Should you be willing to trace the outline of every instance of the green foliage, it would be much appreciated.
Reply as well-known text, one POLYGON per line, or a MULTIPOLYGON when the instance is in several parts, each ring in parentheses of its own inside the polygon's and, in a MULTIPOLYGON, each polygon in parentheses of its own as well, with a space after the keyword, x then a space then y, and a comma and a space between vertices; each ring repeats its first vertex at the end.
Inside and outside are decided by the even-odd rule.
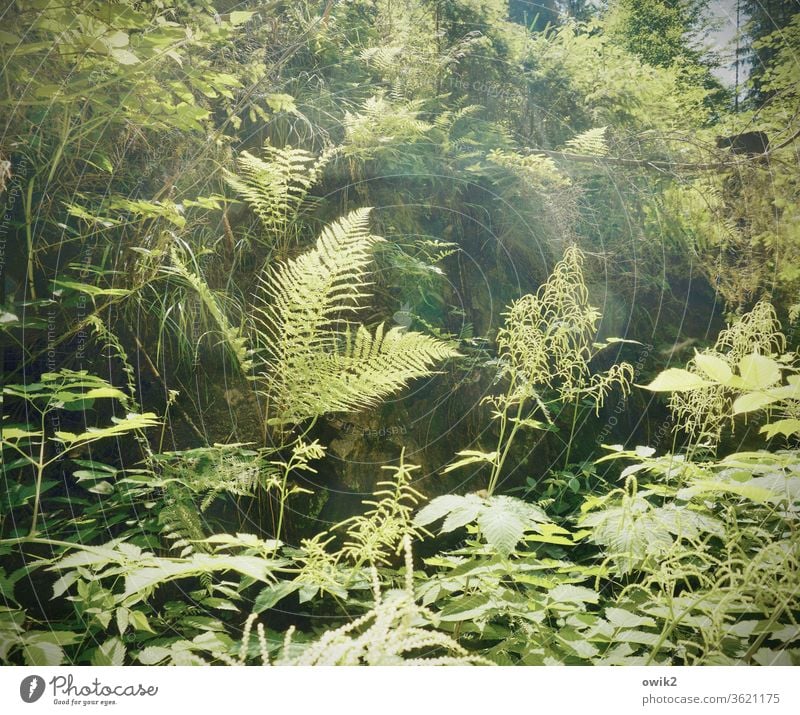
POLYGON ((617 0, 613 5, 606 20, 608 32, 614 39, 653 66, 669 66, 679 62, 686 62, 698 59, 699 52, 690 46, 690 37, 703 13, 704 4, 695 0, 680 0, 676 2, 665 2, 661 0, 645 3, 634 0, 617 0))
POLYGON ((0 42, 0 207, 4 279, 0 317, 5 359, 0 508, 0 659, 3 665, 141 665, 799 664, 800 379, 794 335, 777 322, 796 299, 799 276, 797 19, 780 8, 753 11, 742 50, 759 59, 746 100, 722 89, 709 73, 714 60, 694 44, 705 23, 698 2, 615 2, 593 13, 582 3, 543 3, 536 21, 518 1, 489 0, 244 3, 231 11, 224 2, 15 1, 4 11, 0 42), (403 424, 402 436, 356 435, 329 414, 363 411, 356 425, 403 424), (654 395, 665 395, 674 426, 689 442, 663 450, 663 409, 654 395), (739 316, 711 347, 700 348, 722 305, 739 316), (654 446, 595 448, 620 436, 624 420, 654 446), (766 133, 769 150, 751 156, 733 141, 745 130, 766 133), (430 380, 399 406, 388 399, 419 378, 430 380), (686 366, 660 362, 691 344, 699 347, 686 366), (373 493, 357 508, 338 495, 343 488, 373 493), (485 491, 454 482, 470 471, 486 477, 485 491), (635 369, 654 376, 644 393, 631 392, 635 369))
POLYGON ((592 529, 592 540, 603 547, 605 556, 615 562, 617 572, 623 577, 635 568, 642 568, 642 564, 649 561, 651 569, 675 548, 680 548, 682 540, 692 544, 707 534, 722 536, 722 527, 715 519, 674 505, 653 506, 647 499, 649 492, 636 490, 636 481, 629 480, 629 488, 621 491, 621 495, 611 493, 601 498, 586 500, 582 508, 585 512, 577 525, 592 529))
POLYGON ((477 524, 479 532, 487 544, 498 553, 504 556, 509 556, 524 537, 526 532, 545 533, 548 529, 541 524, 548 524, 549 520, 542 510, 536 506, 510 496, 495 496, 483 498, 475 494, 470 494, 465 496, 447 495, 436 498, 418 512, 414 522, 422 527, 445 517, 440 533, 447 533, 469 524, 477 524))
POLYGON ((392 481, 379 481, 374 496, 378 501, 365 501, 363 505, 372 507, 364 513, 344 522, 340 528, 347 528, 347 538, 341 550, 341 555, 356 563, 367 563, 373 566, 388 563, 393 551, 395 554, 406 537, 418 534, 412 522, 412 509, 423 496, 411 486, 413 474, 420 467, 405 464, 404 454, 401 454, 399 467, 386 466, 382 468, 394 472, 392 481))
POLYGON ((611 339, 603 343, 594 342, 601 315, 590 303, 582 271, 583 253, 574 245, 566 249, 563 259, 554 267, 552 275, 536 294, 529 294, 512 303, 506 315, 505 323, 497 335, 500 375, 507 383, 506 393, 485 398, 494 407, 493 418, 499 422, 499 436, 496 450, 489 455, 474 454, 475 459, 461 460, 460 466, 481 460, 489 462, 492 468, 487 491, 492 495, 515 437, 521 427, 540 429, 546 425, 532 417, 537 410, 550 423, 549 403, 573 404, 573 417, 566 459, 568 464, 580 400, 588 400, 599 410, 609 392, 617 385, 625 395, 633 378, 633 367, 626 362, 616 363, 603 373, 592 372, 590 362, 598 351, 621 340, 611 339))
POLYGON ((238 157, 239 175, 226 171, 226 179, 229 185, 244 198, 262 222, 264 234, 261 240, 269 244, 274 244, 279 256, 286 257, 291 236, 291 224, 296 220, 310 188, 317 182, 325 166, 333 155, 332 151, 323 152, 318 159, 308 151, 288 146, 278 150, 267 141, 262 150, 262 157, 257 157, 244 150, 238 157))
POLYGON ((398 327, 386 330, 382 324, 372 334, 365 326, 354 324, 349 316, 359 309, 369 277, 370 251, 378 239, 368 233, 369 209, 359 209, 322 231, 313 249, 285 263, 262 278, 258 312, 258 335, 262 361, 259 374, 275 404, 275 416, 271 418, 273 424, 295 423, 330 412, 358 410, 377 404, 378 400, 395 392, 412 379, 429 375, 431 364, 456 356, 456 352, 444 342, 398 327))
POLYGON ((601 314, 590 304, 582 271, 583 255, 575 245, 565 250, 564 259, 556 265, 551 276, 537 294, 525 296, 512 304, 506 316, 506 323, 497 336, 503 367, 513 388, 509 390, 503 406, 518 404, 529 398, 538 400, 540 391, 549 390, 556 391, 563 402, 570 402, 581 397, 589 397, 599 410, 606 395, 615 385, 626 391, 633 376, 633 367, 624 363, 615 365, 604 373, 591 373, 589 364, 596 351, 612 343, 594 343, 601 314))
MULTIPOLYGON (((752 390, 764 390, 773 386, 781 380, 781 365, 769 358, 780 353, 786 344, 772 304, 762 300, 753 309, 720 334, 714 347, 697 353, 684 370, 671 368, 657 376, 647 387, 651 390, 671 392, 669 404, 675 420, 675 429, 686 432, 692 445, 714 449, 719 442, 725 425, 732 422, 733 415, 746 411, 744 399, 764 401, 759 407, 769 404, 769 397, 752 397, 752 390), (739 400, 739 409, 731 409, 733 400, 739 400)), ((791 357, 787 356, 783 360, 784 366, 791 357)))
MULTIPOLYGON (((429 626, 436 624, 434 615, 415 601, 413 559, 410 538, 407 533, 401 540, 405 553, 405 588, 382 593, 377 581, 373 584, 374 605, 366 614, 339 628, 328 630, 315 641, 301 644, 293 642, 294 628, 287 631, 280 652, 271 664, 263 627, 258 623, 259 653, 263 665, 384 665, 492 665, 490 661, 471 654, 447 635, 429 626)), ((240 647, 239 663, 244 664, 249 644, 249 628, 240 647)))
MULTIPOLYGON (((225 344, 241 370, 246 374, 252 367, 252 352, 247 346, 247 340, 240 329, 233 326, 228 319, 224 306, 224 298, 215 293, 201 276, 199 271, 193 271, 187 266, 179 251, 174 248, 170 252, 170 263, 162 269, 165 273, 176 278, 190 288, 199 299, 203 307, 214 323, 225 344)), ((194 347, 196 361, 201 342, 199 339, 194 347)))
POLYGON ((89 427, 83 432, 77 433, 51 428, 59 423, 48 418, 57 410, 82 411, 90 409, 95 400, 112 398, 124 404, 129 403, 130 397, 104 380, 86 372, 62 369, 57 373, 43 373, 38 382, 19 385, 7 385, 3 387, 4 399, 24 401, 26 408, 37 414, 32 422, 18 425, 12 424, 5 413, 0 447, 4 460, 4 477, 7 472, 21 470, 23 475, 30 470, 33 476, 33 487, 23 499, 23 504, 33 498, 33 514, 29 533, 35 536, 40 512, 40 502, 44 488, 54 485, 44 481, 45 474, 51 466, 61 459, 61 451, 80 449, 100 440, 121 436, 158 425, 155 413, 129 413, 123 418, 112 417, 110 427, 89 427))

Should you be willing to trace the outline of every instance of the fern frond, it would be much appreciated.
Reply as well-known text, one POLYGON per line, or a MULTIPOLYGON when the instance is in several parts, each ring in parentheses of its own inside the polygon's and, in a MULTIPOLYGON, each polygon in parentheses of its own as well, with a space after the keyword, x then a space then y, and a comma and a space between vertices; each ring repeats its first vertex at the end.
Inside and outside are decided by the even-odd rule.
POLYGON ((550 157, 533 153, 525 155, 516 152, 493 149, 486 157, 489 162, 505 169, 523 181, 525 185, 529 186, 536 190, 545 191, 549 189, 565 188, 569 186, 571 182, 550 157))
POLYGON ((158 515, 163 537, 171 541, 171 549, 181 549, 180 556, 184 557, 193 554, 196 548, 203 551, 206 535, 203 524, 196 507, 187 490, 179 485, 171 485, 167 490, 165 503, 158 515))
POLYGON ((333 154, 333 150, 326 151, 318 158, 309 152, 289 146, 279 149, 266 142, 263 148, 261 157, 257 157, 244 150, 238 157, 239 175, 226 171, 225 176, 227 183, 242 196, 261 220, 269 235, 277 235, 285 231, 288 224, 297 214, 311 187, 318 179, 323 169, 333 154))
POLYGON ((374 66, 380 73, 386 73, 396 68, 398 64, 398 61, 404 50, 403 46, 379 46, 365 49, 360 54, 360 59, 369 65, 374 66))
POLYGON ((417 101, 390 103, 384 96, 374 96, 365 101, 361 112, 355 113, 346 112, 343 121, 346 140, 344 150, 347 155, 360 157, 365 160, 373 158, 381 151, 396 150, 397 145, 413 144, 421 139, 432 128, 431 124, 422 120, 418 116, 422 110, 421 102, 417 101))
POLYGON ((565 150, 576 154, 595 156, 606 156, 608 153, 608 148, 605 137, 607 127, 603 126, 585 131, 565 142, 565 150))
POLYGON ((340 403, 342 410, 359 409, 374 406, 382 399, 401 389, 410 380, 430 374, 434 363, 445 360, 456 355, 455 351, 446 343, 417 332, 408 332, 402 327, 395 327, 386 332, 382 323, 373 335, 361 325, 357 330, 354 339, 346 341, 345 351, 341 354, 332 356, 331 365, 334 372, 327 387, 327 400, 331 403, 340 403))
POLYGON ((448 344, 421 334, 395 328, 386 332, 381 325, 373 335, 364 326, 355 326, 350 318, 358 309, 368 283, 372 246, 381 239, 368 232, 369 209, 358 209, 324 230, 312 250, 283 264, 261 281, 261 289, 256 298, 261 305, 257 311, 257 331, 265 359, 263 377, 269 394, 278 402, 278 416, 271 421, 275 424, 295 422, 329 412, 361 409, 371 406, 404 386, 408 380, 430 374, 433 363, 457 355, 448 344))

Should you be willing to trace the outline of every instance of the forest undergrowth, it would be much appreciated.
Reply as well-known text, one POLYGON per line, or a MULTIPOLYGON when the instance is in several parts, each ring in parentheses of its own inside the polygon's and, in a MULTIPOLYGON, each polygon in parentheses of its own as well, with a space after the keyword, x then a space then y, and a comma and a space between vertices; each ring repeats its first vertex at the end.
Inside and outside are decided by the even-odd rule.
POLYGON ((0 665, 800 665, 800 360, 796 328, 800 310, 799 91, 800 7, 743 2, 750 75, 734 88, 719 78, 723 59, 705 44, 711 25, 706 2, 545 2, 534 17, 516 1, 192 2, 188 0, 16 0, 0 13, 0 255, 3 364, 0 514, 0 665))

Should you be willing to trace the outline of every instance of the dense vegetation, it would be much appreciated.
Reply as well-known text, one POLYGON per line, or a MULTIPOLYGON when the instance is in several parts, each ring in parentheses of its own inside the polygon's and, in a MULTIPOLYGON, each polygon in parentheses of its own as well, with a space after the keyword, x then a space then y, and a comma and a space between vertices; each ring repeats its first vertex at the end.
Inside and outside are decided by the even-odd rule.
POLYGON ((529 3, 499 0, 13 0, 0 13, 0 167, 3 372, 2 485, 0 492, 0 664, 798 664, 800 660, 800 367, 794 323, 800 313, 800 73, 800 8, 796 2, 742 3, 736 85, 716 79, 721 59, 703 45, 712 21, 705 0, 529 3))

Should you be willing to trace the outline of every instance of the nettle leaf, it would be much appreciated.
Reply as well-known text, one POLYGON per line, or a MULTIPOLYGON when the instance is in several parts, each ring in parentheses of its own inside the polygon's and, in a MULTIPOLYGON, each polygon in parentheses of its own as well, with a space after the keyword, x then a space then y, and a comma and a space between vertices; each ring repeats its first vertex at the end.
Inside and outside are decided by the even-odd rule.
POLYGON ((303 583, 283 581, 276 584, 265 587, 256 598, 253 607, 253 613, 257 614, 273 607, 284 598, 299 590, 303 585, 303 583))
POLYGON ((516 498, 505 496, 496 496, 483 499, 476 494, 469 494, 464 496, 452 495, 444 495, 433 500, 417 514, 414 523, 418 526, 424 526, 446 516, 440 533, 448 533, 456 529, 476 521, 486 542, 504 556, 508 556, 522 539, 527 531, 540 531, 537 525, 546 523, 550 520, 541 508, 516 498))
POLYGON ((496 461, 498 454, 496 451, 492 452, 483 452, 475 450, 462 450, 456 454, 462 458, 453 462, 443 469, 443 473, 447 473, 456 469, 473 464, 492 464, 496 461))
POLYGON ((172 561, 158 558, 155 565, 149 565, 130 572, 125 579, 125 591, 122 598, 125 599, 136 594, 141 594, 158 585, 179 578, 221 571, 233 571, 258 581, 265 582, 269 580, 272 567, 284 563, 250 556, 215 555, 196 553, 189 559, 172 561))
POLYGON ((42 631, 28 634, 25 638, 26 644, 53 643, 61 646, 72 645, 82 640, 81 636, 71 631, 42 631))
POLYGON ((10 441, 12 440, 17 441, 24 438, 33 437, 38 437, 42 436, 42 432, 37 430, 31 430, 15 427, 3 427, 2 432, 2 441, 10 441))
POLYGON ((647 616, 641 616, 627 610, 620 608, 609 607, 605 609, 605 618, 616 628, 627 628, 629 629, 641 627, 656 627, 655 620, 647 616))
POLYGON ((741 359, 738 366, 739 370, 745 389, 757 390, 769 387, 779 382, 781 378, 781 373, 780 366, 775 360, 759 354, 755 353, 741 359))
POLYGON ((105 428, 89 428, 86 432, 78 434, 62 431, 55 431, 55 439, 64 443, 65 447, 70 448, 78 445, 114 436, 120 436, 135 430, 139 430, 159 425, 157 417, 154 413, 144 413, 142 414, 128 414, 125 419, 112 418, 113 425, 105 428))
POLYGON ((800 433, 800 419, 783 419, 766 425, 760 428, 760 433, 765 434, 767 439, 771 439, 780 434, 786 437, 800 433))
POLYGON ((151 633, 156 633, 152 628, 146 615, 139 611, 131 611, 129 620, 134 629, 138 631, 145 631, 151 633))
POLYGON ((441 528, 440 533, 449 533, 457 529, 473 522, 477 519, 483 508, 483 501, 475 495, 467 495, 446 517, 441 528))
POLYGON ((749 483, 716 481, 712 480, 696 480, 690 486, 678 491, 677 498, 688 500, 700 496, 723 494, 737 495, 757 503, 766 503, 774 494, 769 490, 749 483))
POLYGON ((473 621, 483 615, 497 607, 498 604, 494 602, 491 596, 487 594, 472 594, 449 601, 439 614, 439 620, 445 622, 473 621))
POLYGON ((78 571, 68 571, 56 581, 53 586, 53 599, 57 598, 65 593, 77 580, 79 576, 78 571))
POLYGON ((616 638, 623 642, 635 643, 650 646, 654 646, 658 642, 660 637, 659 635, 660 634, 637 630, 626 630, 617 634, 616 638))
POLYGON ((722 384, 728 383, 733 376, 730 366, 721 358, 715 355, 708 353, 697 353, 694 358, 694 362, 701 372, 705 374, 710 379, 722 384))
POLYGON ((232 26, 236 27, 249 21, 256 13, 253 11, 232 11, 229 16, 228 20, 232 26))
POLYGON ((732 408, 733 414, 735 415, 759 410, 777 401, 780 398, 765 392, 752 392, 739 396, 734 402, 732 408))
POLYGON ((26 637, 26 641, 23 647, 23 657, 26 665, 35 666, 57 666, 63 664, 65 659, 65 654, 62 648, 58 643, 50 641, 45 641, 31 638, 30 635, 36 636, 40 634, 33 633, 26 637))
POLYGON ((415 518, 414 523, 419 526, 424 526, 444 517, 447 517, 439 533, 448 533, 460 527, 475 521, 484 505, 484 500, 474 493, 465 495, 445 495, 434 499, 427 506, 420 510, 415 518))
POLYGON ((488 498, 478 517, 478 524, 481 531, 488 544, 496 549, 501 555, 508 556, 523 537, 526 531, 535 530, 538 524, 548 522, 548 517, 540 508, 516 498, 505 496, 498 496, 488 498))
POLYGON ((695 539, 702 533, 722 534, 722 527, 719 521, 707 515, 671 504, 656 508, 640 495, 624 498, 621 502, 584 515, 579 522, 582 526, 593 527, 592 539, 595 543, 604 546, 622 574, 628 573, 649 557, 659 557, 671 549, 679 539, 695 539))
POLYGON ((576 603, 580 604, 587 603, 597 603, 600 595, 592 589, 586 587, 567 584, 560 584, 549 591, 548 595, 551 600, 557 603, 576 603))
POLYGON ((458 495, 444 495, 435 498, 419 511, 413 520, 416 526, 426 526, 442 518, 462 504, 466 497, 458 495))
POLYGON ((138 655, 138 660, 145 665, 155 665, 163 661, 173 653, 169 648, 158 646, 151 646, 143 649, 138 655))
POLYGON ((650 383, 643 387, 646 389, 657 392, 677 392, 694 390, 713 385, 714 383, 704 379, 696 374, 684 369, 674 368, 669 368, 662 372, 650 383))

